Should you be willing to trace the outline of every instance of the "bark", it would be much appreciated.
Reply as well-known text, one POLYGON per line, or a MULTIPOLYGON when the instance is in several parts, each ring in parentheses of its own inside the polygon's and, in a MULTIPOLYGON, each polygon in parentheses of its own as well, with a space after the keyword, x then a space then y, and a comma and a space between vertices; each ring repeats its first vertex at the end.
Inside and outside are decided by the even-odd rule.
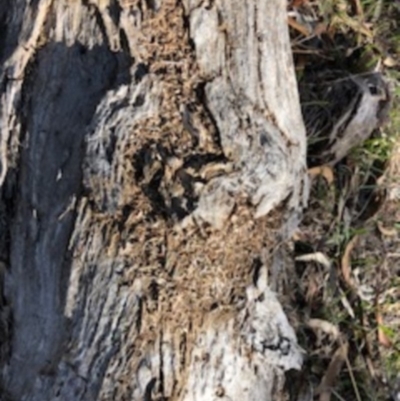
POLYGON ((283 397, 284 371, 301 366, 301 354, 293 331, 267 279, 280 273, 272 269, 273 252, 295 227, 306 200, 305 139, 288 36, 284 0, 161 0, 61 0, 3 1, 0 7, 1 57, 0 117, 1 153, 1 253, 3 282, 1 335, 3 399, 20 400, 242 400, 277 400, 283 397))

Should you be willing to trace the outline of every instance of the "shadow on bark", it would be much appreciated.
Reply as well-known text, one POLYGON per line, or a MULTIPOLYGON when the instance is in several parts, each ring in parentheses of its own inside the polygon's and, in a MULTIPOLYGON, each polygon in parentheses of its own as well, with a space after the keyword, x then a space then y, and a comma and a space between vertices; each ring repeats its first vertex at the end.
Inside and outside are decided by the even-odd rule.
POLYGON ((19 139, 20 149, 12 149, 18 153, 18 165, 10 169, 2 189, 2 210, 4 217, 2 231, 3 247, 1 256, 7 266, 4 283, 5 303, 12 307, 12 328, 10 315, 7 316, 6 329, 11 338, 3 339, 11 348, 11 352, 2 356, 9 359, 3 370, 3 382, 14 398, 18 400, 29 393, 39 374, 51 376, 68 338, 68 324, 63 313, 68 285, 71 262, 68 246, 75 219, 75 204, 78 200, 82 187, 82 162, 85 138, 93 115, 99 102, 107 91, 123 83, 129 74, 129 60, 124 53, 113 53, 104 45, 97 45, 90 49, 79 43, 69 47, 61 43, 50 43, 37 52, 34 60, 28 68, 29 76, 25 77, 17 117, 22 123, 22 135, 19 139))

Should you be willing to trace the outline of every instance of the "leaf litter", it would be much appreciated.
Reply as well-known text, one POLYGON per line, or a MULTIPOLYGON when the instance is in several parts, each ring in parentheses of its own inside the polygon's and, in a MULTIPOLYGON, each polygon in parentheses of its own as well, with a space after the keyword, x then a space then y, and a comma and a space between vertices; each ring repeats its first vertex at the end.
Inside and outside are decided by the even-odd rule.
MULTIPOLYGON (((295 265, 296 277, 288 278, 293 306, 292 320, 297 328, 298 336, 308 356, 298 393, 290 400, 317 399, 321 401, 340 400, 400 400, 400 161, 400 12, 400 3, 386 0, 293 0, 288 2, 288 23, 291 35, 292 47, 302 104, 310 101, 310 85, 306 82, 317 79, 322 82, 341 82, 378 71, 389 84, 391 95, 391 110, 385 109, 386 116, 362 143, 349 150, 343 159, 333 163, 327 158, 314 162, 309 158, 309 175, 312 185, 309 205, 299 229, 293 237, 291 248, 295 265)), ((319 102, 319 110, 327 112, 328 120, 340 116, 334 105, 319 102)), ((329 140, 324 136, 319 144, 329 145, 329 140)), ((329 133, 327 124, 320 126, 329 133)))

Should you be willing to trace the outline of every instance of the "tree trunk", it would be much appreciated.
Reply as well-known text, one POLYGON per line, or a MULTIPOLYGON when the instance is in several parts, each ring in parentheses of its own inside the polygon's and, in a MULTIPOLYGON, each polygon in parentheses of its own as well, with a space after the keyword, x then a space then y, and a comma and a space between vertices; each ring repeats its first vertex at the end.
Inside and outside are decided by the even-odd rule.
POLYGON ((279 400, 283 395, 284 371, 301 366, 301 354, 293 331, 268 281, 280 272, 272 269, 274 250, 295 228, 307 195, 305 172, 305 139, 287 30, 285 0, 30 0, 0 0, 1 102, 0 106, 1 138, 1 248, 3 290, 1 314, 2 400, 76 400, 279 400))

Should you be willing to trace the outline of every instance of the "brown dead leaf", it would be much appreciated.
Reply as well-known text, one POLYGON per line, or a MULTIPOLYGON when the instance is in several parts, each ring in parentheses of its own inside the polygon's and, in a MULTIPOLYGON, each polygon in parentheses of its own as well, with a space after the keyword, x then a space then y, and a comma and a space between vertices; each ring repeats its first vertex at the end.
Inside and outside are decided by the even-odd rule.
POLYGON ((378 220, 377 225, 378 229, 380 233, 384 236, 391 237, 393 237, 397 235, 397 230, 394 228, 388 228, 384 227, 383 223, 379 221, 378 220))
POLYGON ((288 17, 288 25, 294 29, 299 32, 306 37, 310 36, 312 32, 310 32, 309 28, 303 25, 298 22, 293 18, 292 17, 288 17))
POLYGON ((358 236, 356 234, 349 242, 346 246, 343 255, 341 259, 341 269, 343 277, 346 283, 350 288, 354 288, 354 283, 352 278, 351 275, 351 253, 355 246, 358 240, 358 236))
POLYGON ((330 322, 327 321, 322 319, 309 319, 308 323, 307 321, 307 326, 311 328, 314 332, 318 332, 319 331, 329 335, 334 340, 335 340, 339 339, 340 333, 339 328, 335 325, 330 322))
POLYGON ((320 264, 326 268, 328 270, 330 269, 331 265, 331 263, 329 259, 326 255, 321 252, 316 252, 314 253, 306 254, 295 257, 296 262, 297 261, 306 262, 316 262, 320 264))
POLYGON ((342 368, 343 364, 346 360, 348 352, 348 342, 343 342, 334 354, 325 374, 321 381, 321 382, 314 392, 315 395, 319 395, 319 401, 329 401, 331 397, 332 392, 332 388, 342 368))
POLYGON ((327 30, 328 27, 326 23, 321 22, 317 24, 314 29, 314 35, 319 36, 324 33, 328 31, 327 30))
POLYGON ((383 318, 381 313, 377 307, 376 315, 376 319, 378 327, 378 340, 379 344, 383 345, 384 347, 389 348, 392 346, 392 342, 384 332, 383 327, 383 318))
POLYGON ((308 173, 310 177, 314 177, 319 175, 323 176, 329 185, 333 184, 334 179, 334 175, 333 171, 331 167, 326 165, 322 165, 324 166, 319 166, 308 169, 308 173))
POLYGON ((383 60, 383 64, 384 66, 389 68, 394 67, 398 64, 394 58, 390 56, 388 56, 383 60))
POLYGON ((320 291, 321 286, 316 277, 313 276, 309 278, 307 285, 307 290, 305 296, 306 301, 308 305, 311 305, 313 300, 314 300, 320 291))

